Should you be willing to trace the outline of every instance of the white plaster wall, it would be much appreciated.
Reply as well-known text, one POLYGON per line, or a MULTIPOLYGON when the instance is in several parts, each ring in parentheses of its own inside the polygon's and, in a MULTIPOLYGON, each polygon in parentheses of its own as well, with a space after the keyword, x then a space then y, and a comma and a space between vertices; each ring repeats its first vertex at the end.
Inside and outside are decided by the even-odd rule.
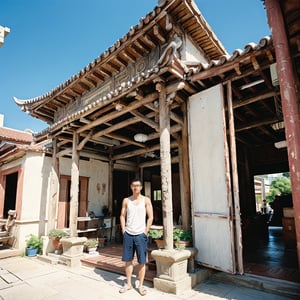
POLYGON ((185 41, 185 52, 183 56, 183 60, 190 62, 196 62, 207 63, 207 60, 204 55, 202 51, 197 47, 194 44, 188 36, 186 36, 185 41))
POLYGON ((23 184, 21 198, 21 211, 18 212, 19 215, 15 223, 13 230, 13 234, 15 237, 14 248, 23 249, 25 253, 26 241, 30 234, 38 235, 39 236, 44 235, 45 231, 45 220, 47 217, 47 203, 48 195, 49 177, 51 166, 51 159, 44 156, 43 154, 34 152, 27 152, 25 156, 2 167, 0 171, 3 171, 20 165, 24 172, 23 177, 23 184))
POLYGON ((51 158, 47 157, 43 154, 34 152, 28 152, 26 158, 24 166, 24 179, 23 184, 22 207, 22 220, 36 220, 44 221, 47 216, 47 205, 50 183, 51 162, 52 162, 51 158))
MULTIPOLYGON (((108 188, 109 179, 108 168, 108 163, 97 160, 91 159, 87 161, 80 160, 79 167, 79 172, 80 176, 84 176, 89 178, 88 195, 88 211, 93 211, 97 216, 102 215, 102 209, 103 205, 108 205, 108 197, 109 193, 108 188)), ((71 176, 71 159, 62 158, 60 162, 60 175, 67 175, 71 176)))

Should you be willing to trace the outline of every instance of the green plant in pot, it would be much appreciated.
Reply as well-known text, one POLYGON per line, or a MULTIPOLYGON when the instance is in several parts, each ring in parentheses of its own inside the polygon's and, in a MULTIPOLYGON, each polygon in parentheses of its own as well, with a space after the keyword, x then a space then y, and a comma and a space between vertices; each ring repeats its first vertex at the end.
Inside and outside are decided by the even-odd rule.
POLYGON ((60 241, 61 238, 63 237, 67 237, 69 235, 66 231, 59 229, 53 229, 49 232, 48 236, 52 239, 54 248, 55 249, 55 253, 59 253, 62 252, 62 245, 60 241))
POLYGON ((148 235, 150 238, 154 240, 156 244, 159 249, 164 248, 163 231, 162 229, 151 229, 150 231, 149 229, 148 235))
POLYGON ((29 239, 26 240, 26 244, 27 248, 26 250, 27 256, 35 256, 39 253, 41 253, 43 245, 43 240, 39 237, 35 235, 31 234, 30 235, 29 239))
POLYGON ((180 249, 191 246, 192 242, 192 233, 186 230, 177 228, 173 230, 173 236, 174 244, 177 249, 180 249))
POLYGON ((98 245, 98 241, 96 240, 87 240, 84 244, 85 248, 89 253, 94 252, 97 250, 98 245))

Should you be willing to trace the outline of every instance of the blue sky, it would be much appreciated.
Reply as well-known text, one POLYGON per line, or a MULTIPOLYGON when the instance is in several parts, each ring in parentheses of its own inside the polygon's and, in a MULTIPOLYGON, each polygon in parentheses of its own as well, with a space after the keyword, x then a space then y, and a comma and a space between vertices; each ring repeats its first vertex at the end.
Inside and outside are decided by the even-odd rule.
MULTIPOLYGON (((112 0, 108 1, 92 0, 51 0, 46 1, 36 0, 0 0, 0 25, 9 27, 11 31, 0 50, 0 113, 4 115, 4 126, 20 130, 30 129, 37 132, 48 127, 47 124, 28 115, 20 110, 13 100, 14 96, 20 99, 26 99, 39 96, 51 90, 74 75, 97 57, 129 31, 130 27, 139 23, 139 19, 143 17, 156 6, 158 0, 112 0)), ((243 49, 246 44, 250 42, 258 43, 261 38, 270 34, 264 7, 261 0, 197 0, 195 1, 207 22, 230 54, 237 48, 243 49)))

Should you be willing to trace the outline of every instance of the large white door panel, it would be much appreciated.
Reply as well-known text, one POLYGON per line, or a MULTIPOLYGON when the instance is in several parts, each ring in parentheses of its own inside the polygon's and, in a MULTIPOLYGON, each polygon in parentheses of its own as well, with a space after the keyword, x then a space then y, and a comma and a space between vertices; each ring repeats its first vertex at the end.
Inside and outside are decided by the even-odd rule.
POLYGON ((188 108, 189 132, 189 140, 191 183, 191 189, 193 220, 195 231, 194 241, 195 247, 199 250, 197 255, 196 260, 206 265, 229 272, 234 272, 235 267, 232 220, 231 210, 232 202, 230 179, 229 161, 226 137, 226 129, 223 104, 223 87, 219 85, 190 97, 188 108))
POLYGON ((233 263, 232 260, 231 245, 227 242, 230 241, 230 230, 229 225, 227 219, 221 219, 217 221, 213 218, 205 218, 197 217, 194 219, 195 233, 195 241, 197 246, 198 252, 196 260, 201 262, 206 265, 232 273, 232 267, 233 263), (226 257, 227 259, 223 259, 226 257))

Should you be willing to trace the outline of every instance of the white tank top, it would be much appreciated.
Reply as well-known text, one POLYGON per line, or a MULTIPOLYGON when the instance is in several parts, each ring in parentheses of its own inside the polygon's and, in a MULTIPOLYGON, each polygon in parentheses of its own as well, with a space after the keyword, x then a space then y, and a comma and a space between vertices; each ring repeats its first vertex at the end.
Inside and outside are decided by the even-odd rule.
POLYGON ((126 224, 125 228, 126 232, 132 235, 137 235, 143 233, 145 230, 146 224, 145 217, 146 219, 145 199, 143 196, 138 204, 133 204, 132 198, 128 198, 126 224))

